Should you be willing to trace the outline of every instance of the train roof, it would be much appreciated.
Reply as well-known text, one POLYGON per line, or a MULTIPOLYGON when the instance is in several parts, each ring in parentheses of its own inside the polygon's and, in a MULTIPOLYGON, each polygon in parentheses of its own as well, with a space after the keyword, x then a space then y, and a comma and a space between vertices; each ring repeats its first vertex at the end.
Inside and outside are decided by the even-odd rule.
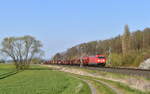
POLYGON ((101 55, 103 54, 99 55, 101 54, 97 55, 89 56, 86 56, 82 58, 91 57, 98 57, 102 56, 105 57, 105 55, 101 55))

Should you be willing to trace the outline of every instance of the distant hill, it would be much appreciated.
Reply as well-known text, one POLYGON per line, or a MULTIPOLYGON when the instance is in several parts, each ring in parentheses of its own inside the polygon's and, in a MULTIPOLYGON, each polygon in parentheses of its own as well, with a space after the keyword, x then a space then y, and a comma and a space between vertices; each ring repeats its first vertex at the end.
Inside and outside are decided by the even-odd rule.
POLYGON ((113 38, 112 38, 105 40, 92 41, 87 43, 84 43, 80 44, 68 49, 66 52, 57 53, 53 58, 54 60, 63 59, 72 59, 79 58, 85 56, 89 56, 99 54, 105 54, 107 57, 108 61, 107 66, 131 66, 135 67, 139 66, 140 63, 144 60, 148 58, 150 58, 150 28, 145 28, 145 29, 141 31, 142 30, 138 30, 136 31, 131 33, 128 27, 128 25, 126 25, 125 28, 124 33, 123 35, 119 35, 113 38))

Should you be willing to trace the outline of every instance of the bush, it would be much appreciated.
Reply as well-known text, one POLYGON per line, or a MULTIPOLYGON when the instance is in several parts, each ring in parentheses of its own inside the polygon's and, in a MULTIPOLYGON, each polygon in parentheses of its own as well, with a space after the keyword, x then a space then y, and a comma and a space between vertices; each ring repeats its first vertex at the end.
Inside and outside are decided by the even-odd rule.
POLYGON ((137 56, 138 55, 134 52, 130 52, 125 55, 123 55, 122 60, 122 66, 133 66, 134 61, 137 56))
POLYGON ((144 59, 143 55, 139 54, 141 55, 137 55, 135 58, 134 63, 133 61, 133 66, 137 67, 141 64, 140 63, 144 61, 144 59))
POLYGON ((144 61, 144 54, 143 56, 142 52, 138 52, 134 51, 133 53, 133 51, 126 54, 126 55, 114 53, 111 54, 110 58, 108 58, 107 66, 111 66, 115 67, 119 66, 124 67, 137 67, 141 64, 140 63, 144 61))
POLYGON ((112 54, 111 54, 110 58, 109 58, 108 58, 107 62, 108 60, 107 64, 107 66, 113 66, 113 67, 117 66, 121 66, 122 64, 122 56, 123 55, 114 53, 112 54), (109 60, 110 59, 110 61, 109 60))
POLYGON ((150 50, 146 50, 143 52, 143 57, 145 61, 147 59, 150 58, 150 50))
POLYGON ((0 63, 5 63, 5 60, 0 60, 0 63))

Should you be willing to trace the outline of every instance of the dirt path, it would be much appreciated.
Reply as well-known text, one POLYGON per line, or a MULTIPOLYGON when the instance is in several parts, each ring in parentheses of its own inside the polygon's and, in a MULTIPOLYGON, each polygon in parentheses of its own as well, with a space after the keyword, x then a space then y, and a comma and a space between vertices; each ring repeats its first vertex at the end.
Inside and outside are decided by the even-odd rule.
POLYGON ((83 79, 73 76, 71 76, 77 79, 81 80, 88 84, 89 87, 91 91, 91 94, 98 94, 96 93, 97 91, 93 84, 91 83, 87 80, 83 79))
POLYGON ((108 84, 109 83, 107 83, 103 81, 93 79, 96 81, 103 84, 111 89, 117 94, 124 94, 122 92, 113 86, 108 84))
MULTIPOLYGON (((101 84, 102 84, 113 90, 116 94, 125 94, 123 93, 119 90, 113 86, 103 81, 98 80, 94 79, 90 79, 100 83, 101 84)), ((90 86, 91 92, 93 94, 100 94, 96 92, 99 90, 96 89, 92 83, 89 82, 91 81, 83 79, 76 77, 73 76, 73 77, 81 80, 88 84, 89 88, 90 86)))
POLYGON ((97 91, 95 87, 94 87, 92 83, 91 83, 87 80, 80 79, 87 83, 91 90, 91 94, 97 94, 97 92, 95 91, 97 91))

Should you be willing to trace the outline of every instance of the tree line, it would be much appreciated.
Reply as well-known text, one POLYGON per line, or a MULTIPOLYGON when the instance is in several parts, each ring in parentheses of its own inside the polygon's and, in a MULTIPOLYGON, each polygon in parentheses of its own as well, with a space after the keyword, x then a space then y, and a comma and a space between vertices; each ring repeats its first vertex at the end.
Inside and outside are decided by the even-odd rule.
POLYGON ((127 64, 128 66, 128 63, 132 65, 137 66, 141 63, 140 62, 146 58, 150 58, 150 28, 146 28, 142 31, 143 30, 138 30, 134 32, 130 32, 128 25, 125 25, 124 32, 124 34, 123 35, 119 35, 113 38, 108 39, 104 40, 92 41, 87 43, 83 43, 70 48, 67 51, 60 53, 55 54, 53 58, 51 59, 57 60, 62 59, 66 60, 67 59, 74 59, 79 58, 85 56, 89 56, 99 54, 105 54, 108 58, 110 55, 111 63, 110 65, 113 66, 122 66, 127 64), (122 60, 124 61, 119 62, 118 63, 117 58, 119 61, 119 57, 121 61, 122 60), (137 58, 142 58, 138 62, 137 58), (133 64, 134 62, 135 60, 135 64, 133 64))

